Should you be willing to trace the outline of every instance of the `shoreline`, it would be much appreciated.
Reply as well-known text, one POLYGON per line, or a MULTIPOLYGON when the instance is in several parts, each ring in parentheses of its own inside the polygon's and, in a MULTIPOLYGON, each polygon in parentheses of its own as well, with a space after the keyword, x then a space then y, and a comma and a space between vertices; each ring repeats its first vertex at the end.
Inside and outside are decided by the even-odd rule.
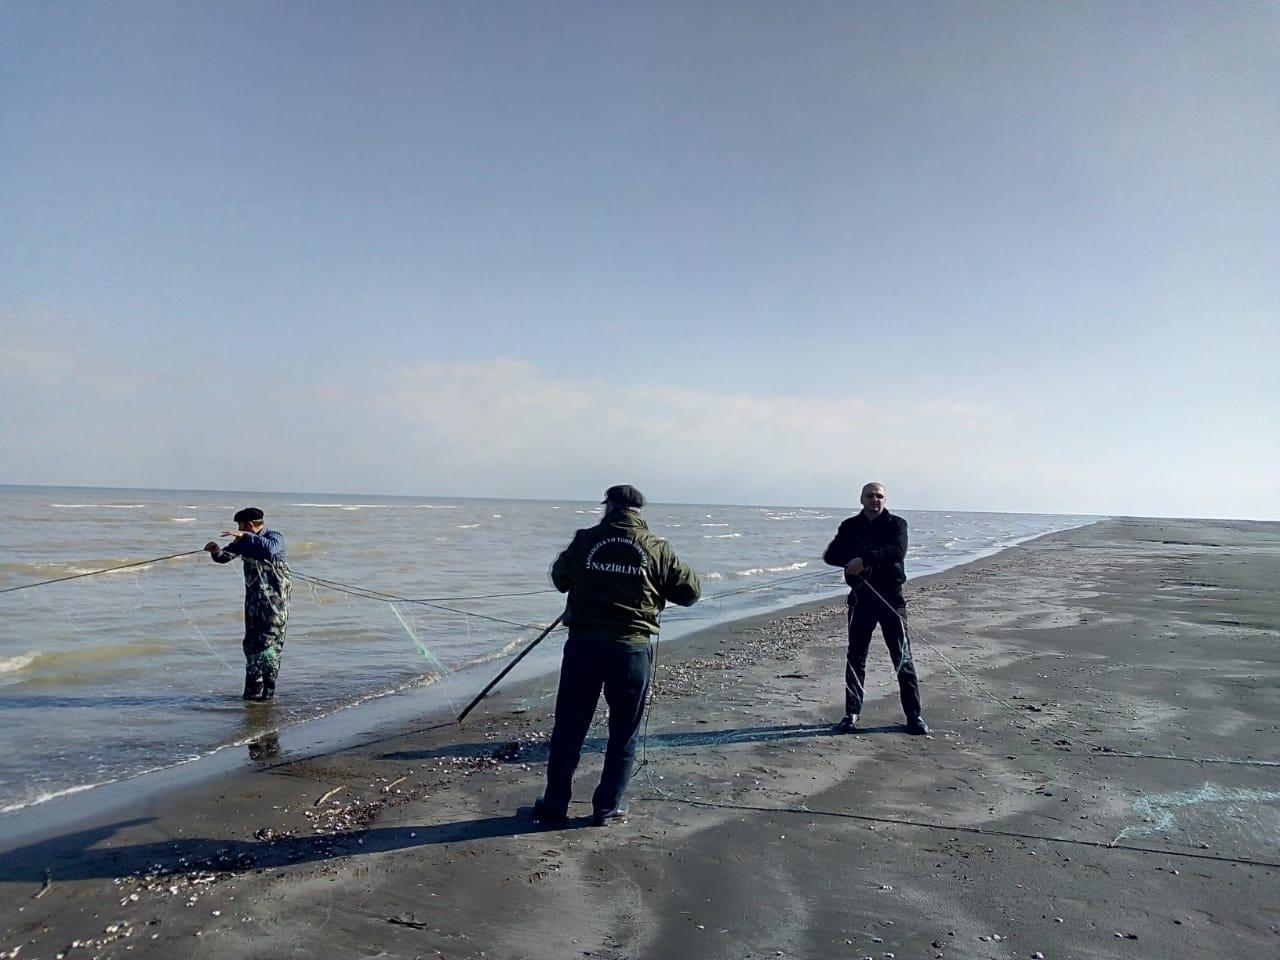
MULTIPOLYGON (((260 733, 195 756, 93 784, 77 785, 0 810, 0 850, 11 841, 38 837, 93 814, 157 798, 167 792, 194 786, 234 771, 254 768, 252 756, 234 756, 254 741, 273 734, 280 740, 280 749, 293 757, 309 757, 358 745, 359 739, 387 726, 427 718, 443 720, 453 708, 448 687, 461 680, 472 680, 474 694, 519 651, 513 651, 509 656, 479 661, 436 681, 409 684, 400 689, 373 695, 317 717, 273 727, 267 722, 260 733)), ((845 594, 844 587, 833 588, 828 596, 770 608, 765 605, 744 615, 700 626, 693 623, 676 625, 674 636, 663 636, 662 643, 668 647, 692 641, 697 635, 737 623, 780 616, 837 600, 845 594)), ((922 583, 1041 538, 1103 522, 1094 518, 1073 526, 1016 539, 950 566, 909 578, 908 585, 922 583)), ((529 657, 503 682, 503 687, 549 676, 559 671, 560 654, 554 644, 529 657)), ((499 696, 500 688, 492 691, 486 700, 499 696)), ((558 641, 563 644, 564 633, 557 631, 558 641)))
POLYGON ((4 850, 0 953, 22 946, 22 957, 51 957, 76 939, 96 957, 178 950, 200 957, 372 952, 394 956, 634 958, 702 953, 723 958, 832 955, 1120 957, 1191 954, 1264 955, 1280 942, 1280 795, 1270 763, 1277 761, 1275 577, 1280 574, 1280 523, 1116 519, 1047 535, 907 585, 931 738, 906 738, 883 645, 874 642, 860 734, 834 737, 843 646, 843 605, 830 599, 708 628, 660 648, 641 768, 632 784, 632 819, 602 830, 578 829, 599 764, 600 728, 593 728, 577 783, 573 828, 538 831, 526 814, 541 785, 553 690, 537 678, 505 681, 464 724, 387 725, 359 744, 309 756, 262 756, 252 767, 166 793, 4 850), (1157 759, 1158 754, 1249 762, 1213 765, 1157 759))

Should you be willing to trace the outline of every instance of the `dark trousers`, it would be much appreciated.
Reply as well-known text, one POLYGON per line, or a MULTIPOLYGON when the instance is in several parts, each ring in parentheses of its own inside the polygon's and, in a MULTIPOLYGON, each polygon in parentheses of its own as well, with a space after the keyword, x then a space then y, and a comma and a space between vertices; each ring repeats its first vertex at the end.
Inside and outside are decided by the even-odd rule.
POLYGON ((277 678, 279 673, 285 636, 283 627, 278 628, 270 627, 266 630, 247 628, 242 646, 246 662, 245 685, 243 696, 247 699, 269 698, 274 696, 277 678))
POLYGON ((864 587, 850 594, 848 602, 848 649, 845 676, 845 708, 847 714, 861 714, 864 695, 866 663, 873 631, 879 625, 890 654, 899 683, 901 702, 908 720, 921 715, 921 707, 918 680, 905 627, 907 613, 905 603, 900 597, 888 596, 883 599, 864 587))
POLYGON ((630 779, 652 671, 653 646, 578 636, 571 632, 565 646, 557 696, 543 804, 552 815, 567 811, 572 795, 572 781, 602 689, 609 709, 608 738, 602 775, 593 797, 593 810, 610 811, 620 803, 630 779))

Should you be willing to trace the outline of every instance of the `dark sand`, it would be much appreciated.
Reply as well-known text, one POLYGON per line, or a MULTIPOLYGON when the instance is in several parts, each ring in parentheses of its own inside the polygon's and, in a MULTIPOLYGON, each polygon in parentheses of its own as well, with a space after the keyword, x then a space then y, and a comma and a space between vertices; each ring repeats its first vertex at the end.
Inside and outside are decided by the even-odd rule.
MULTIPOLYGON (((477 709, 464 727, 426 721, 323 756, 297 759, 261 746, 258 764, 1 848, 0 958, 119 957, 861 958, 1280 956, 1280 612, 1280 523, 1126 520, 1056 534, 910 586, 908 596, 931 738, 907 737, 883 644, 874 642, 862 732, 834 736, 842 689, 843 606, 830 602, 712 630, 661 649, 644 766, 631 787, 631 820, 594 830, 580 801, 569 829, 539 832, 526 816, 541 788, 554 678, 509 687, 477 709)), ((579 796, 586 800, 600 769, 598 734, 579 771, 579 796)))

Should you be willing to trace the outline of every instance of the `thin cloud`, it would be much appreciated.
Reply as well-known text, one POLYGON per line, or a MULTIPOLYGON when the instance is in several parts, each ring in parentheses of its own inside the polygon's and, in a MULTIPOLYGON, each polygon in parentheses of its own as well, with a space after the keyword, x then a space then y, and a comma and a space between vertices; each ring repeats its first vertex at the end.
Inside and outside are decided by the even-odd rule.
POLYGON ((865 471, 897 472, 922 466, 936 456, 954 458, 961 449, 991 449, 996 438, 985 435, 1005 428, 1010 415, 941 400, 908 405, 903 409, 857 396, 723 393, 628 379, 622 364, 619 379, 561 377, 522 361, 501 359, 465 364, 428 364, 386 372, 379 382, 393 385, 369 392, 324 390, 328 402, 348 412, 365 409, 368 421, 401 437, 388 454, 407 468, 412 463, 444 483, 448 478, 440 466, 447 463, 453 490, 462 478, 496 493, 495 479, 521 475, 520 486, 538 496, 562 496, 582 478, 644 473, 672 486, 668 499, 712 499, 732 489, 735 497, 779 502, 799 486, 837 497, 865 471))

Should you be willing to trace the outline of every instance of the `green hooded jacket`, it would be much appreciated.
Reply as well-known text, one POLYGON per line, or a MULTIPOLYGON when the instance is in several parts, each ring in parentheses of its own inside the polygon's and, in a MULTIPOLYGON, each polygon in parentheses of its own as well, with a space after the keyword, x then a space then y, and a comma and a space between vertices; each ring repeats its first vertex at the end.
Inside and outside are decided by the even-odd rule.
POLYGON ((572 633, 631 642, 645 642, 658 633, 660 614, 668 602, 691 607, 700 597, 701 587, 695 572, 678 558, 668 543, 650 532, 644 521, 635 510, 623 509, 608 512, 597 526, 578 530, 567 548, 557 557, 549 572, 555 588, 568 595, 564 623, 572 633))

